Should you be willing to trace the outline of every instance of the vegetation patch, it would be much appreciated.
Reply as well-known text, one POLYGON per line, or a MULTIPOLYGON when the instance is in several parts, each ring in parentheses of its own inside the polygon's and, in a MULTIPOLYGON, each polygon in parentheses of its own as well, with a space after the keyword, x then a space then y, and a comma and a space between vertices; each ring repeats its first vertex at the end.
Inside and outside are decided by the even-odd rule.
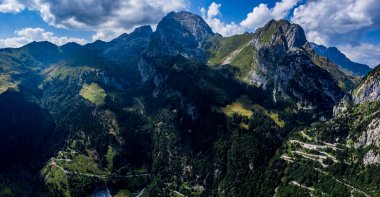
MULTIPOLYGON (((217 111, 224 113, 224 114, 229 117, 233 117, 234 114, 238 114, 238 115, 250 118, 253 114, 253 111, 258 111, 264 114, 272 119, 276 124, 278 126, 282 128, 286 125, 285 121, 284 121, 280 119, 278 114, 267 110, 263 107, 260 105, 256 104, 252 104, 247 95, 242 95, 244 96, 239 97, 236 101, 231 104, 221 108, 216 108, 216 112, 217 111)), ((248 126, 244 125, 243 125, 244 128, 248 126)))
POLYGON ((253 113, 252 111, 254 107, 253 103, 252 105, 247 95, 242 95, 244 96, 239 97, 236 101, 231 104, 219 109, 218 111, 222 112, 229 117, 231 117, 235 114, 237 114, 246 117, 251 117, 253 113))
POLYGON ((255 67, 256 64, 257 66, 257 62, 254 55, 255 54, 257 53, 256 49, 251 45, 249 45, 242 49, 242 51, 233 58, 231 64, 232 65, 239 68, 239 72, 237 74, 237 78, 243 80, 247 81, 247 79, 249 76, 252 69, 256 70, 255 67))
POLYGON ((59 66, 58 66, 52 66, 42 71, 42 74, 46 76, 45 82, 46 81, 51 81, 56 79, 60 80, 64 80, 71 76, 81 76, 82 73, 88 71, 92 71, 95 69, 86 66, 80 67, 59 66))
POLYGON ((54 190, 59 192, 64 196, 70 196, 68 179, 67 175, 60 168, 56 166, 49 165, 47 166, 46 166, 42 169, 41 174, 45 179, 46 186, 47 186, 49 190, 53 191, 54 190))
POLYGON ((114 149, 110 146, 109 145, 108 150, 106 155, 107 165, 108 163, 108 168, 111 172, 113 168, 113 162, 114 158, 116 155, 116 153, 114 149))
POLYGON ((19 82, 13 81, 10 75, 4 74, 0 74, 0 94, 4 92, 10 88, 15 89, 19 88, 18 87, 19 82))
POLYGON ((68 162, 64 161, 60 162, 57 161, 57 165, 61 166, 62 167, 66 170, 72 172, 87 173, 97 175, 104 175, 108 173, 104 171, 99 169, 93 158, 85 156, 86 155, 77 155, 71 160, 73 161, 68 162))
POLYGON ((101 88, 98 84, 94 83, 89 84, 91 85, 85 84, 84 84, 79 94, 84 98, 92 103, 96 105, 100 105, 104 104, 106 94, 105 90, 101 88))
POLYGON ((253 34, 244 34, 240 35, 237 35, 225 38, 216 37, 212 37, 210 41, 214 43, 215 47, 211 49, 212 58, 209 60, 209 64, 212 65, 218 65, 222 63, 225 59, 235 51, 242 48, 253 38, 253 34))

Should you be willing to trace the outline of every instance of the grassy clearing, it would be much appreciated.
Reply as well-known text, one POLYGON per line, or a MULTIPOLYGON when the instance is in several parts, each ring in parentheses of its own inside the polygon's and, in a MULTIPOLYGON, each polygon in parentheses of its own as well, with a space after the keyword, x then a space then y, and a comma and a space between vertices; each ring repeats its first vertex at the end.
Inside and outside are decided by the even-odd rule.
POLYGON ((270 116, 278 126, 282 128, 286 125, 285 121, 281 120, 278 115, 278 114, 271 112, 270 111, 270 116))
MULTIPOLYGON (((278 114, 267 110, 263 107, 257 104, 252 104, 249 99, 247 95, 242 95, 244 96, 239 97, 236 101, 231 104, 221 108, 218 108, 215 110, 224 113, 226 116, 231 117, 235 114, 236 114, 250 118, 253 114, 253 111, 259 111, 272 118, 275 123, 280 127, 284 127, 286 123, 282 120, 280 119, 278 114)), ((242 125, 242 127, 246 128, 248 126, 246 125, 242 125)))
POLYGON ((219 110, 229 117, 231 117, 235 114, 239 114, 239 115, 247 117, 251 117, 253 114, 253 110, 252 112, 253 106, 251 103, 247 95, 243 95, 234 102, 233 103, 222 108, 219 110))
POLYGON ((90 85, 86 84, 84 84, 79 94, 84 98, 92 103, 96 105, 100 105, 104 104, 106 94, 105 90, 95 83, 91 83, 90 85))
POLYGON ((286 123, 282 120, 280 119, 278 114, 273 112, 271 112, 267 110, 263 107, 257 104, 255 104, 254 107, 255 110, 260 111, 271 118, 276 124, 278 126, 282 128, 284 127, 286 123))
POLYGON ((1 74, 0 77, 0 94, 4 92, 9 88, 12 88, 17 90, 18 88, 18 86, 19 82, 15 81, 13 81, 10 75, 5 74, 1 74))

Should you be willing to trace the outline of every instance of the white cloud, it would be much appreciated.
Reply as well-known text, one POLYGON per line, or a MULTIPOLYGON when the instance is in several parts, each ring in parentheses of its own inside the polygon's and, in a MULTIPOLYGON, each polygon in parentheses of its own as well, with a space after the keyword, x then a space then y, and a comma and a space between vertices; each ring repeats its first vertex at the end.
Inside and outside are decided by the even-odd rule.
POLYGON ((148 25, 155 26, 168 12, 181 10, 187 8, 186 0, 157 0, 153 1, 149 0, 78 0, 74 1, 66 0, 55 1, 49 0, 23 0, 26 6, 33 10, 39 11, 43 20, 49 24, 59 28, 64 28, 84 30, 95 31, 95 35, 93 36, 93 40, 100 39, 109 40, 123 33, 130 32, 137 27, 144 25, 148 25))
POLYGON ((313 0, 314 1, 309 0, 306 4, 300 6, 294 10, 292 21, 302 26, 307 33, 308 40, 321 44, 336 45, 344 43, 358 44, 363 33, 370 29, 376 28, 380 28, 380 1, 378 0, 313 0))
POLYGON ((7 38, 3 39, 0 39, 0 48, 10 47, 14 48, 16 47, 20 47, 33 41, 48 41, 53 43, 57 45, 61 45, 65 44, 69 42, 75 42, 81 44, 85 44, 87 41, 83 39, 79 38, 65 37, 60 37, 54 36, 53 32, 48 32, 41 28, 23 28, 25 29, 18 30, 14 32, 14 37, 7 38))
POLYGON ((259 4, 259 6, 253 8, 252 12, 251 12, 247 14, 247 18, 243 20, 240 24, 241 26, 251 30, 254 30, 265 25, 269 20, 274 19, 279 20, 277 19, 282 19, 288 16, 291 10, 297 5, 300 0, 282 0, 281 2, 277 2, 273 8, 269 8, 267 4, 259 4))
POLYGON ((218 32, 224 36, 230 36, 243 33, 245 32, 245 29, 237 24, 233 22, 227 24, 221 21, 219 18, 221 15, 220 9, 221 5, 214 2, 212 2, 208 8, 207 11, 205 8, 201 8, 201 10, 202 16, 205 20, 210 26, 214 32, 218 32))
POLYGON ((209 8, 207 12, 207 17, 211 18, 214 17, 218 16, 220 14, 220 10, 221 4, 218 4, 214 2, 212 2, 209 7, 209 8))
POLYGON ((92 39, 104 39, 109 40, 123 33, 130 32, 137 27, 143 25, 148 25, 155 26, 168 12, 181 10, 187 8, 186 0, 104 0, 22 0, 4 0, 4 4, 0 4, 0 12, 8 12, 16 13, 28 8, 39 12, 43 20, 54 27, 92 31, 96 32, 92 39))
POLYGON ((372 67, 374 67, 380 64, 380 44, 374 44, 364 43, 356 46, 350 45, 344 45, 338 46, 338 49, 342 51, 347 57, 354 61, 366 64, 372 67))
POLYGON ((2 0, 4 1, 0 2, 0 13, 17 13, 21 11, 26 7, 17 0, 2 0))
POLYGON ((252 12, 248 13, 246 19, 243 20, 238 24, 234 22, 229 23, 225 23, 220 19, 221 15, 220 9, 221 5, 214 2, 211 3, 208 9, 202 8, 200 9, 202 16, 214 31, 219 33, 225 36, 229 36, 242 33, 246 31, 253 30, 263 26, 272 19, 282 19, 287 17, 292 9, 297 5, 300 0, 283 0, 276 3, 273 8, 269 8, 267 4, 260 4, 256 7, 253 8, 252 12))

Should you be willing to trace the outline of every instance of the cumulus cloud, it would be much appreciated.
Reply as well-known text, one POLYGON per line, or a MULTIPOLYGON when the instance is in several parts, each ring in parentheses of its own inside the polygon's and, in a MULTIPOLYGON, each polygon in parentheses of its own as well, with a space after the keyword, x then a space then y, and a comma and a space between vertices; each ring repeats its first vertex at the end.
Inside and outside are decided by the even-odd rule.
POLYGON ((5 0, 1 2, 0 3, 0 13, 17 13, 21 11, 26 7, 17 0, 5 0))
POLYGON ((225 23, 220 20, 221 13, 220 10, 221 4, 218 4, 214 2, 212 2, 208 8, 209 9, 201 8, 201 10, 202 16, 205 20, 210 26, 214 32, 218 32, 224 36, 230 36, 243 33, 245 32, 245 29, 239 25, 233 22, 229 23, 225 23))
POLYGON ((84 30, 94 31, 97 33, 93 36, 93 40, 100 39, 109 40, 123 33, 132 31, 132 30, 141 25, 150 25, 155 26, 159 21, 163 17, 170 11, 178 11, 187 7, 185 0, 157 0, 153 1, 149 0, 77 0, 73 1, 69 0, 61 0, 57 1, 47 0, 17 0, 30 9, 38 11, 45 22, 58 28, 64 28, 84 30))
POLYGON ((349 58, 354 61, 363 63, 368 65, 372 67, 374 67, 380 64, 380 55, 379 57, 380 51, 380 44, 374 44, 364 43, 356 46, 350 45, 344 45, 338 46, 338 49, 342 51, 349 58))
POLYGON ((269 8, 267 4, 259 4, 259 6, 253 8, 252 12, 251 12, 247 14, 247 18, 243 20, 240 24, 241 26, 251 30, 254 30, 266 24, 269 20, 274 19, 279 20, 277 19, 282 19, 288 16, 291 10, 297 5, 300 0, 283 0, 281 1, 276 3, 274 7, 273 8, 269 8))
POLYGON ((338 45, 342 43, 348 43, 355 45, 360 43, 360 39, 363 33, 371 29, 378 28, 380 27, 380 0, 337 0, 332 2, 331 0, 310 0, 305 4, 300 6, 294 10, 292 21, 302 26, 307 33, 308 40, 321 44, 334 45, 338 45))
POLYGON ((216 3, 212 2, 208 8, 209 9, 201 8, 202 16, 214 31, 219 33, 225 36, 229 36, 242 33, 246 31, 252 31, 258 28, 263 26, 272 19, 282 19, 287 17, 292 9, 297 5, 300 0, 283 0, 276 3, 273 8, 269 8, 267 4, 260 4, 256 7, 254 7, 252 12, 248 13, 246 19, 243 20, 238 24, 234 22, 228 23, 221 21, 221 14, 220 10, 221 4, 216 3))
POLYGON ((5 0, 0 6, 0 12, 16 13, 28 8, 39 12, 43 20, 54 27, 61 28, 95 31, 97 33, 93 36, 93 40, 100 39, 109 40, 123 33, 130 32, 137 27, 141 25, 150 25, 155 26, 159 21, 163 17, 170 11, 178 11, 187 7, 186 0, 104 0, 58 0, 5 0))
POLYGON ((44 29, 40 28, 23 28, 25 29, 18 30, 14 32, 14 37, 2 39, 0 39, 0 48, 11 47, 15 48, 16 47, 20 47, 33 41, 48 41, 53 43, 57 45, 61 45, 65 44, 69 42, 75 42, 81 44, 85 44, 87 41, 83 39, 78 38, 66 37, 59 37, 55 36, 52 32, 45 31, 44 29))

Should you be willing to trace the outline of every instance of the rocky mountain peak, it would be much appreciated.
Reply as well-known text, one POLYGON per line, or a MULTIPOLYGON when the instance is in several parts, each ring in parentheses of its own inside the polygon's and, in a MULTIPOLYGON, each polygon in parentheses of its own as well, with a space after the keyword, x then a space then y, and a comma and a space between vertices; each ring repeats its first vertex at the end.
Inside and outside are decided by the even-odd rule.
POLYGON ((298 48, 302 48, 307 41, 304 31, 300 25, 290 23, 286 20, 270 20, 264 27, 257 29, 256 34, 257 35, 254 41, 256 48, 261 48, 265 46, 278 45, 282 45, 284 48, 284 50, 294 49, 298 48))
POLYGON ((172 12, 162 19, 162 21, 158 24, 156 32, 153 33, 151 43, 151 47, 153 54, 155 53, 174 55, 179 54, 189 58, 204 59, 206 58, 205 50, 203 48, 204 44, 206 43, 208 38, 214 34, 211 29, 205 21, 200 16, 184 11, 176 13, 172 12))
MULTIPOLYGON (((344 95, 342 89, 336 84, 341 79, 332 77, 330 70, 335 70, 335 65, 330 66, 329 70, 313 61, 313 57, 307 49, 308 43, 304 31, 299 25, 291 23, 285 20, 270 20, 264 27, 257 29, 251 42, 257 54, 255 58, 258 64, 256 72, 252 77, 255 83, 258 74, 262 77, 267 78, 265 84, 273 84, 273 100, 278 100, 278 98, 290 98, 298 101, 300 105, 310 107, 310 106, 328 109, 332 108, 344 95)), ((262 83, 260 79, 258 84, 262 83)), ((340 76, 341 72, 336 75, 340 76)))
MULTIPOLYGON (((198 42, 199 42, 203 41, 209 37, 209 36, 214 34, 212 30, 208 24, 203 20, 203 18, 197 15, 184 11, 180 11, 182 12, 175 13, 171 13, 168 15, 166 20, 171 19, 175 20, 176 21, 181 24, 181 26, 192 34, 198 42)), ((164 17, 163 22, 165 19, 164 17)))

